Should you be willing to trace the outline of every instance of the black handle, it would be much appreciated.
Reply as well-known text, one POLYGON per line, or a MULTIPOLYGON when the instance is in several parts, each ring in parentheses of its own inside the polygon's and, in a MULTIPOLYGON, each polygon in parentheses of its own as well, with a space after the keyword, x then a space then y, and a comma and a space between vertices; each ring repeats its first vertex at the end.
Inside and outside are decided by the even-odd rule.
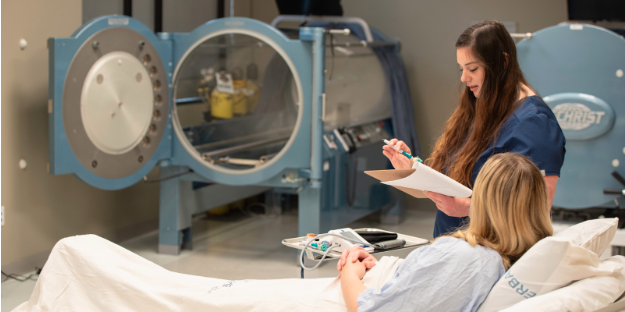
POLYGON ((616 195, 625 195, 623 190, 608 189, 604 189, 603 192, 603 194, 616 195))
POLYGON ((625 187, 625 180, 617 171, 613 171, 612 174, 613 177, 618 181, 625 187))

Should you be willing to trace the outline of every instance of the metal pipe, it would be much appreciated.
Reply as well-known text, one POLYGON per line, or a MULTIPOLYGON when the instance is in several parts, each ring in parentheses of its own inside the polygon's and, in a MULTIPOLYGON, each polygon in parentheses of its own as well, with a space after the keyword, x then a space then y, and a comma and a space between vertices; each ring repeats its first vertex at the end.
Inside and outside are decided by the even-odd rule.
POLYGON ((218 150, 204 153, 200 156, 204 159, 206 159, 216 155, 231 153, 240 151, 259 146, 284 141, 289 139, 290 135, 288 136, 254 142, 242 145, 218 150))
POLYGON ((260 160, 248 159, 244 159, 236 158, 224 157, 226 158, 221 158, 217 161, 214 163, 226 163, 239 165, 256 166, 260 165, 262 163, 260 160))
POLYGON ((286 21, 303 23, 306 22, 317 22, 315 21, 323 22, 346 23, 350 23, 359 24, 362 28, 365 35, 366 41, 370 43, 374 41, 370 28, 368 24, 364 19, 356 17, 325 16, 314 16, 292 15, 280 15, 271 22, 271 26, 276 27, 281 23, 286 21))
POLYGON ((335 47, 373 47, 390 46, 394 46, 397 44, 393 42, 371 42, 371 43, 364 41, 360 41, 362 42, 354 43, 345 42, 339 43, 333 43, 334 48, 335 47))
POLYGON ((528 32, 529 33, 510 33, 511 37, 516 38, 518 38, 531 39, 533 34, 528 32))
POLYGON ((123 15, 127 16, 132 17, 132 0, 124 0, 123 3, 123 15))
POLYGON ((217 18, 221 18, 225 17, 225 0, 217 0, 217 18))
POLYGON ((163 32, 163 1, 161 0, 155 0, 154 3, 154 32, 156 33, 163 32))
POLYGON ((322 167, 323 157, 322 153, 323 149, 323 133, 324 129, 323 112, 323 101, 325 97, 325 34, 322 28, 313 28, 313 67, 313 80, 312 135, 311 175, 313 182, 313 187, 320 187, 321 180, 323 175, 323 169, 322 167))
MULTIPOLYGON (((228 140, 224 140, 216 142, 208 143, 200 145, 194 146, 197 150, 204 149, 208 149, 213 148, 219 146, 226 145, 243 141, 254 139, 259 137, 263 137, 269 135, 282 132, 292 132, 293 128, 286 127, 284 128, 275 129, 268 131, 262 132, 249 135, 228 140)), ((281 136, 282 137, 285 135, 281 136)))
POLYGON ((322 95, 322 109, 321 118, 325 123, 326 119, 326 110, 327 100, 326 95, 324 92, 322 95))
POLYGON ((187 97, 189 98, 184 98, 176 99, 174 100, 177 105, 184 105, 191 104, 202 103, 204 102, 206 98, 204 97, 187 97))
POLYGON ((265 155, 260 157, 260 162, 263 163, 264 163, 270 160, 278 154, 276 153, 271 154, 265 155))
POLYGON ((350 35, 351 31, 350 30, 346 28, 347 29, 326 29, 325 32, 329 34, 338 35, 350 35))

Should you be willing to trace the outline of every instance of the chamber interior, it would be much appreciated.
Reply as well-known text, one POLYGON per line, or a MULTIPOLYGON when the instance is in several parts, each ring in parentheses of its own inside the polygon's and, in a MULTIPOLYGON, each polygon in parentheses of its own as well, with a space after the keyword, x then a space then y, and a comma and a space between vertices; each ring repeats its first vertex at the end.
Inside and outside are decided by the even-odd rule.
POLYGON ((264 41, 248 35, 240 34, 226 34, 210 38, 195 47, 180 64, 174 83, 174 94, 175 116, 186 140, 209 166, 214 165, 236 170, 246 170, 265 165, 281 151, 294 132, 300 106, 300 98, 293 74, 287 63, 279 53, 264 41))

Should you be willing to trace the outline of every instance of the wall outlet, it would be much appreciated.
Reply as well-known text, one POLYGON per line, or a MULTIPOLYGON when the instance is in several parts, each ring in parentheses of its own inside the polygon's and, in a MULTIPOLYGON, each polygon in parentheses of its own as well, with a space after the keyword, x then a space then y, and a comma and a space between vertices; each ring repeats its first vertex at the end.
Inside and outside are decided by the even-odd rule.
POLYGON ((5 220, 4 216, 5 212, 4 206, 1 206, 0 216, 0 220, 1 226, 4 226, 5 220))

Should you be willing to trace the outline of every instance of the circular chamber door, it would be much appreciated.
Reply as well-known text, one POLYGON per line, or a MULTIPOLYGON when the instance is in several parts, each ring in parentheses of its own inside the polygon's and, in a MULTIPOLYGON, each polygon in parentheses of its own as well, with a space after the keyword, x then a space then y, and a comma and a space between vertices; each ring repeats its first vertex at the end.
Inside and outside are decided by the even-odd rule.
POLYGON ((166 127, 168 110, 168 93, 166 72, 158 53, 150 41, 136 31, 122 27, 112 27, 97 32, 84 42, 75 55, 68 69, 63 92, 63 122, 68 142, 73 152, 82 165, 98 177, 109 179, 119 179, 127 177, 139 171, 155 153, 166 127))
POLYGON ((257 172, 274 163, 288 150, 298 131, 302 113, 302 97, 301 84, 290 59, 281 48, 263 35, 248 31, 235 32, 228 30, 211 34, 197 41, 182 57, 177 66, 173 82, 173 123, 177 136, 188 153, 201 163, 212 170, 228 174, 247 174, 257 172))

